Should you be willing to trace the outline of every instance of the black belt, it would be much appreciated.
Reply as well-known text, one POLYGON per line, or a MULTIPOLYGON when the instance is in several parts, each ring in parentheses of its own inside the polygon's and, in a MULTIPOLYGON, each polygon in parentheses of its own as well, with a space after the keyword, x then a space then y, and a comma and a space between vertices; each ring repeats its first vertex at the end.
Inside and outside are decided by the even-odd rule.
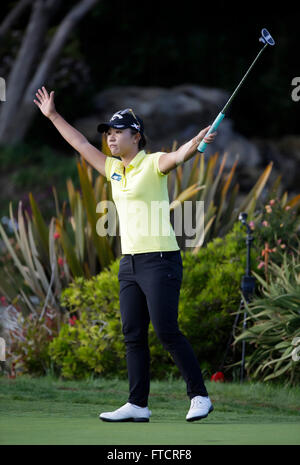
POLYGON ((160 253, 160 254, 162 258, 163 254, 168 254, 181 251, 179 250, 181 249, 176 249, 178 250, 168 251, 157 251, 141 253, 124 254, 121 255, 124 256, 136 256, 149 255, 151 253, 160 253))
POLYGON ((146 256, 146 255, 159 253, 162 258, 164 256, 162 255, 171 254, 175 252, 180 252, 180 249, 176 249, 178 250, 170 251, 159 251, 142 253, 130 254, 123 254, 123 257, 131 257, 131 268, 133 273, 135 272, 134 267, 134 262, 133 258, 137 256, 146 256))

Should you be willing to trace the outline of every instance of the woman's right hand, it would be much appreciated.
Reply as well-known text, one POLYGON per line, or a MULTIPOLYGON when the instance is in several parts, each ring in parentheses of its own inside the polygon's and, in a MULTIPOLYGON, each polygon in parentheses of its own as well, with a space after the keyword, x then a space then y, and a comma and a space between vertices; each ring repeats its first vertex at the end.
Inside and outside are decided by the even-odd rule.
POLYGON ((50 97, 45 87, 43 85, 42 90, 38 88, 38 92, 36 94, 38 101, 37 100, 33 100, 34 102, 39 108, 44 115, 49 118, 56 113, 56 111, 54 103, 54 91, 50 91, 50 97))

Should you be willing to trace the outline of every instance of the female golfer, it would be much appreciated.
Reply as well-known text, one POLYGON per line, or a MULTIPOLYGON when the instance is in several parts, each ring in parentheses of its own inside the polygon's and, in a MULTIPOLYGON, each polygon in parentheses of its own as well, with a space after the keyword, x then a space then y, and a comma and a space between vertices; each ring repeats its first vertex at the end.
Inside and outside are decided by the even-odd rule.
POLYGON ((86 138, 66 121, 55 109, 53 91, 49 94, 44 86, 36 94, 37 100, 33 100, 45 116, 49 118, 66 141, 101 174, 111 183, 113 199, 116 205, 119 217, 122 252, 118 276, 120 287, 120 308, 123 334, 126 346, 126 355, 129 383, 129 395, 128 402, 115 411, 100 413, 100 419, 113 422, 125 421, 148 422, 152 412, 147 407, 150 388, 150 360, 148 342, 148 327, 151 320, 155 331, 164 348, 169 352, 180 371, 187 385, 187 394, 191 401, 190 408, 186 416, 186 421, 192 421, 207 417, 213 407, 204 384, 200 367, 191 345, 178 327, 178 306, 182 275, 182 259, 174 231, 170 223, 167 178, 169 172, 192 157, 202 138, 207 143, 213 142, 216 132, 205 137, 209 127, 204 129, 195 137, 173 152, 147 154, 143 149, 146 143, 143 122, 130 108, 116 112, 109 121, 98 126, 98 132, 106 134, 108 145, 113 156, 109 158, 88 142, 86 138))

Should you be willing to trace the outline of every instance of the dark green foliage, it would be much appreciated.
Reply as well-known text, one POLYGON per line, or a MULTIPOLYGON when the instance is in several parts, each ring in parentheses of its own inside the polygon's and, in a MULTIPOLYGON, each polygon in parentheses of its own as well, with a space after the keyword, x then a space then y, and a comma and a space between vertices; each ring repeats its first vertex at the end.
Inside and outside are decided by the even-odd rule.
POLYGON ((76 162, 76 158, 70 158, 55 150, 46 145, 31 142, 29 143, 21 143, 9 146, 0 146, 0 170, 1 174, 0 179, 2 187, 2 193, 0 201, 0 217, 5 215, 8 216, 8 207, 9 201, 13 201, 13 208, 17 207, 21 196, 22 197, 23 205, 30 210, 26 195, 28 191, 32 192, 35 198, 41 206, 44 216, 50 220, 53 215, 55 207, 52 190, 53 184, 59 193, 59 200, 61 204, 67 197, 66 178, 71 178, 76 188, 79 186, 76 162))
POLYGON ((241 334, 234 342, 245 340, 253 349, 251 355, 246 357, 246 368, 252 379, 263 381, 275 380, 284 382, 288 384, 299 385, 300 377, 300 368, 299 359, 300 349, 299 345, 300 339, 300 313, 299 309, 300 301, 300 256, 299 252, 295 255, 290 256, 286 253, 283 254, 280 266, 272 262, 269 268, 269 282, 257 276, 262 286, 262 297, 257 297, 247 306, 248 318, 248 329, 241 334))
POLYGON ((126 374, 125 348, 122 336, 118 298, 119 286, 117 275, 119 267, 119 258, 110 267, 91 279, 77 278, 71 286, 63 291, 61 298, 62 305, 67 306, 71 313, 70 323, 62 326, 59 336, 50 344, 50 355, 52 359, 61 369, 62 377, 79 379, 86 378, 92 373, 111 376, 117 373, 121 377, 126 374))
MULTIPOLYGON (((223 354, 232 324, 233 317, 231 313, 236 311, 240 300, 239 285, 245 266, 245 250, 244 235, 240 229, 240 225, 236 224, 233 231, 223 239, 217 238, 196 254, 187 253, 182 257, 184 270, 179 309, 179 326, 192 345, 202 367, 206 372, 217 368, 223 354)), ((80 319, 72 321, 62 327, 59 336, 52 341, 50 348, 51 358, 61 370, 61 374, 67 378, 85 378, 96 372, 105 376, 126 376, 125 344, 123 340, 119 307, 119 285, 117 277, 119 266, 119 258, 110 267, 91 279, 77 278, 73 284, 62 293, 61 304, 80 319)), ((162 379, 168 374, 179 375, 178 369, 167 352, 163 348, 150 323, 149 334, 149 343, 151 358, 151 373, 153 378, 162 379)))
POLYGON ((232 326, 234 317, 232 314, 237 311, 241 297, 239 290, 242 276, 245 270, 246 260, 245 234, 237 222, 232 232, 226 235, 224 239, 217 238, 207 244, 207 247, 201 249, 197 256, 186 254, 184 261, 184 275, 179 310, 179 320, 182 330, 188 337, 194 349, 198 359, 204 368, 215 370, 219 365, 223 357, 225 348, 232 326))

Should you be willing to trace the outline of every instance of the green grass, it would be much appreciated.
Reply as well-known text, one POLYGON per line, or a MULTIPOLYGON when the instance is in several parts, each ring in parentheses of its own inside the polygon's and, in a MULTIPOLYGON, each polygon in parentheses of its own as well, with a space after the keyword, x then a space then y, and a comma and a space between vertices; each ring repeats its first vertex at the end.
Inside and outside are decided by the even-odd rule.
POLYGON ((46 377, 36 379, 24 376, 16 379, 0 378, 0 444, 136 444, 190 444, 300 444, 300 388, 289 388, 259 383, 206 383, 207 389, 216 409, 206 419, 192 423, 186 422, 185 417, 190 403, 186 393, 185 382, 180 380, 152 381, 148 407, 153 411, 150 422, 145 424, 125 423, 107 423, 99 420, 98 416, 101 411, 115 410, 128 400, 128 382, 124 380, 116 380, 65 381, 46 377))

